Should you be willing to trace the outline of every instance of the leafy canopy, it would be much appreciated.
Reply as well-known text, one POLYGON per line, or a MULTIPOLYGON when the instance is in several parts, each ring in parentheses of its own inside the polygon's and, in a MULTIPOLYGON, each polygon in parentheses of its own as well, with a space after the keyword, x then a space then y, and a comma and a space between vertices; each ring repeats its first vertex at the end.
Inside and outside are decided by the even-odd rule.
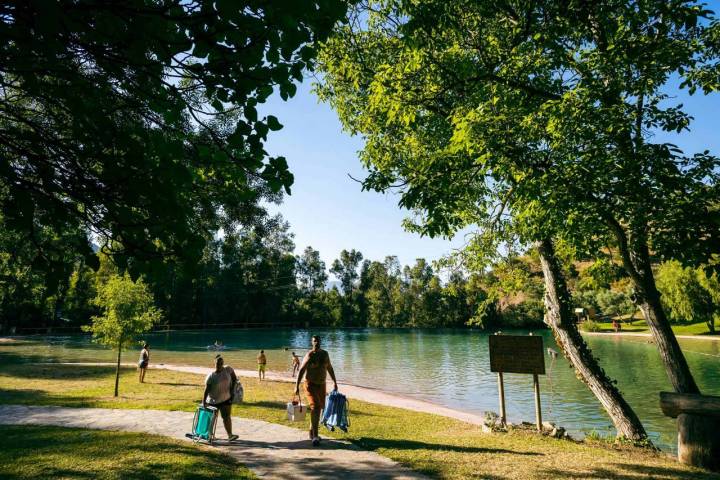
POLYGON ((141 278, 134 282, 127 273, 121 276, 116 274, 111 275, 103 285, 99 287, 94 303, 103 310, 101 315, 92 317, 92 324, 82 327, 84 331, 91 332, 95 341, 104 345, 121 349, 126 348, 132 344, 136 336, 149 331, 162 317, 162 312, 154 306, 153 296, 148 287, 141 278))
MULTIPOLYGON (((293 178, 283 157, 268 157, 263 146, 269 132, 283 127, 275 116, 258 117, 257 106, 277 90, 284 100, 293 96, 305 69, 312 68, 315 42, 326 37, 347 6, 341 0, 304 0, 275 2, 231 1, 130 0, 116 3, 101 0, 7 1, 0 6, 0 208, 6 228, 15 230, 32 242, 38 223, 60 232, 69 223, 81 226, 126 254, 151 258, 174 255, 196 260, 221 213, 237 217, 244 204, 253 202, 264 192, 289 191, 293 178)), ((81 252, 89 262, 96 262, 87 241, 81 252)))
POLYGON ((718 159, 707 152, 687 155, 672 144, 653 142, 653 131, 687 131, 692 119, 665 91, 676 77, 691 91, 715 92, 719 86, 718 25, 712 12, 693 1, 650 2, 620 1, 579 2, 387 0, 360 4, 351 13, 350 22, 325 43, 319 60, 326 77, 318 89, 321 98, 330 102, 348 131, 365 137, 361 158, 370 171, 364 187, 381 191, 400 190, 401 204, 417 214, 407 221, 407 227, 426 235, 449 235, 470 224, 480 228, 469 252, 476 259, 494 255, 499 241, 527 243, 549 236, 564 238, 579 252, 597 252, 609 233, 609 225, 620 225, 632 234, 630 239, 660 254, 700 261, 718 249, 718 159))

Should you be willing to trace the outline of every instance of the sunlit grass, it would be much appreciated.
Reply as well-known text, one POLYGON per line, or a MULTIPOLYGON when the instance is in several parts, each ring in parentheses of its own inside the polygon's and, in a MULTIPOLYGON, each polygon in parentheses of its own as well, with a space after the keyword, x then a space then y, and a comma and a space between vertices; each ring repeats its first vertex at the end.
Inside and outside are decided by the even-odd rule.
MULTIPOLYGON (((645 478, 649 476, 660 479, 720 479, 720 476, 699 472, 676 463, 663 454, 633 448, 613 449, 604 444, 580 443, 552 439, 521 431, 504 434, 484 434, 479 427, 439 416, 350 400, 350 434, 325 432, 324 435, 347 439, 365 449, 375 451, 433 477, 445 479, 472 478, 645 478)), ((193 411, 202 394, 203 376, 169 371, 149 370, 146 384, 139 384, 134 370, 124 369, 121 376, 120 397, 112 398, 114 372, 112 367, 79 367, 56 365, 0 365, 0 403, 13 403, 114 408, 145 408, 193 411)), ((285 405, 293 390, 292 384, 243 378, 245 389, 245 403, 234 408, 234 416, 256 419, 306 429, 308 425, 287 422, 285 415, 285 405)))
MULTIPOLYGON (((710 335, 706 322, 694 322, 696 323, 672 324, 672 330, 677 335, 710 335)), ((632 322, 622 322, 622 327, 621 332, 644 333, 649 333, 649 328, 644 319, 633 319, 632 322)), ((600 332, 615 332, 611 322, 596 322, 600 332)), ((716 324, 716 335, 720 334, 720 324, 716 324)))
POLYGON ((164 437, 145 434, 37 426, 0 426, 0 479, 86 479, 90 478, 107 479, 256 479, 255 475, 231 457, 184 442, 175 441, 164 437))

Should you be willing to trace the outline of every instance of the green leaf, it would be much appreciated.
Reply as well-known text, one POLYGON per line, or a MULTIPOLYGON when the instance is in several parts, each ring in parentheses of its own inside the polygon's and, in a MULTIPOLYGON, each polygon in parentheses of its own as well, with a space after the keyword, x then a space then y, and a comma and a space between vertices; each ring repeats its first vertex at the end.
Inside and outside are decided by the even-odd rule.
POLYGON ((267 118, 267 124, 269 129, 273 131, 275 131, 279 130, 283 127, 275 116, 269 115, 267 118))

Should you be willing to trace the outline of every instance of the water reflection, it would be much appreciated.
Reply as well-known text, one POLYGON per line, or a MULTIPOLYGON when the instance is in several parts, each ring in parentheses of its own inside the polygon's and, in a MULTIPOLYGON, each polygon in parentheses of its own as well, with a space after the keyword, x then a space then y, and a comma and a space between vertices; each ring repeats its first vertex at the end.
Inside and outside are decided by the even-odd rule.
MULTIPOLYGON (((171 332, 148 335, 147 339, 153 347, 153 363, 211 365, 215 352, 206 348, 217 340, 224 342, 226 363, 241 367, 252 367, 259 349, 265 349, 271 370, 289 370, 292 350, 302 356, 310 346, 310 335, 317 333, 323 337, 323 346, 330 352, 338 377, 342 381, 408 395, 464 410, 479 413, 488 410, 498 411, 497 377, 489 370, 487 334, 474 331, 373 330, 369 329, 312 331, 276 330, 171 332)), ((587 340, 595 355, 641 418, 653 441, 666 449, 674 449, 676 434, 674 420, 664 417, 659 407, 658 392, 671 389, 656 348, 643 337, 592 336, 587 340)), ((612 432, 611 422, 589 390, 576 378, 573 370, 561 355, 556 359, 546 356, 546 373, 540 380, 544 419, 565 426, 575 433, 595 430, 604 433, 612 432)), ((37 337, 29 343, 0 345, 0 360, 9 361, 46 359, 60 361, 114 361, 112 351, 91 343, 86 336, 37 337)), ((679 340, 702 392, 720 395, 720 341, 679 340)), ((532 376, 505 374, 505 383, 508 417, 513 422, 534 419, 532 376)), ((549 331, 534 332, 543 337, 545 345, 559 351, 549 331)), ((123 357, 129 361, 135 360, 136 351, 123 357)))

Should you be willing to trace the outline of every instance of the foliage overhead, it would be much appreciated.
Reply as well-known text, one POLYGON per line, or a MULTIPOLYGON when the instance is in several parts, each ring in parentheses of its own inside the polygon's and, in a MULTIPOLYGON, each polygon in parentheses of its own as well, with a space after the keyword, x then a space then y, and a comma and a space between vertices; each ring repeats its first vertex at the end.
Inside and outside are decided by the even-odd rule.
POLYGON ((719 24, 712 13, 694 1, 649 2, 623 1, 581 2, 414 1, 387 0, 364 2, 351 9, 350 21, 325 43, 318 60, 325 75, 317 90, 321 98, 330 102, 348 131, 366 139, 360 156, 370 172, 364 184, 367 189, 400 191, 400 204, 416 213, 406 226, 426 235, 449 235, 470 224, 480 228, 470 252, 473 258, 486 258, 494 254, 500 241, 527 244, 549 236, 565 239, 579 252, 596 253, 617 224, 630 236, 631 247, 648 245, 657 255, 701 263, 720 248, 718 158, 706 151, 687 154, 672 144, 653 142, 654 131, 688 131, 692 118, 665 92, 676 77, 688 91, 716 92, 720 87, 719 24))
MULTIPOLYGON (((236 220, 244 207, 268 192, 289 191, 293 178, 283 157, 268 157, 262 146, 269 132, 283 127, 275 116, 258 117, 257 107, 276 91, 284 100, 293 96, 305 70, 312 68, 316 42, 326 37, 347 9, 342 0, 298 0, 293 2, 140 0, 118 2, 101 0, 7 1, 0 6, 0 209, 5 227, 19 233, 27 241, 36 242, 38 224, 60 232, 69 224, 85 228, 101 239, 108 239, 107 248, 119 248, 118 262, 122 264, 128 255, 155 258, 173 255, 196 260, 223 215, 236 220)), ((87 240, 80 253, 90 262, 97 262, 87 240)), ((40 257, 52 271, 52 259, 40 257)))

